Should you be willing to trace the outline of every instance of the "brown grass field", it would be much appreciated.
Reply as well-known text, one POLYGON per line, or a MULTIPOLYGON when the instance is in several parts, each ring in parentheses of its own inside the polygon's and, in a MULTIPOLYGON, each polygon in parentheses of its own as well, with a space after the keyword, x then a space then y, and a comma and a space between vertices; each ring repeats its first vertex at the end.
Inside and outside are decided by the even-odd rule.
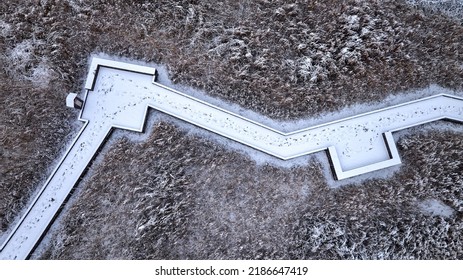
MULTIPOLYGON (((211 95, 278 120, 292 120, 334 112, 349 105, 380 101, 390 94, 426 87, 433 84, 459 91, 463 91, 463 3, 456 1, 446 1, 434 6, 425 1, 244 1, 149 1, 85 0, 51 1, 5 0, 0 3, 0 231, 6 231, 50 173, 54 163, 78 129, 77 111, 65 108, 64 101, 68 91, 81 92, 90 55, 101 53, 165 65, 173 82, 200 89, 211 95)), ((404 163, 397 172, 386 178, 370 179, 337 188, 330 187, 321 163, 313 157, 305 165, 288 168, 269 163, 256 163, 252 158, 221 143, 187 131, 166 117, 156 123, 146 140, 137 142, 115 135, 78 186, 43 243, 32 257, 44 259, 463 259, 463 133, 460 125, 452 125, 453 129, 420 127, 401 135, 397 143, 404 163), (433 200, 443 211, 432 211, 423 207, 433 200)))

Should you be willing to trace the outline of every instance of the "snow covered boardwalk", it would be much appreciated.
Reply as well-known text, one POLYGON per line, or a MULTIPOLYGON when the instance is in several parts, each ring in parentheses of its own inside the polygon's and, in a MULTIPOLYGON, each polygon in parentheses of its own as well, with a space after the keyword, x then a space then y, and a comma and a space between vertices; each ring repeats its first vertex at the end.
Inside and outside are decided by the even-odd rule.
POLYGON ((113 127, 142 132, 149 106, 150 107, 284 160, 320 151, 328 151, 334 174, 338 180, 399 164, 400 160, 395 144, 392 138, 392 132, 436 120, 445 119, 463 122, 463 98, 449 95, 438 95, 398 105, 288 133, 284 133, 164 86, 154 81, 155 68, 95 58, 92 62, 86 85, 86 94, 80 118, 85 124, 81 131, 24 216, 0 248, 0 259, 24 259, 28 256, 46 229, 113 127))

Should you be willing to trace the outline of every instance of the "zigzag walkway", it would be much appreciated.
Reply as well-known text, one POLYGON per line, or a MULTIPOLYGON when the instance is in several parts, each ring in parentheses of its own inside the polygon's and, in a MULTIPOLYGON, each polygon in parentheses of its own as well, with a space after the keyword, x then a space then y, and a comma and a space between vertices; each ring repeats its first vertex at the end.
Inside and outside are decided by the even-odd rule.
POLYGON ((169 88, 155 82, 155 68, 97 58, 93 58, 86 84, 85 101, 79 119, 86 123, 23 217, 0 248, 0 259, 26 259, 36 245, 88 165, 113 128, 119 128, 142 132, 145 121, 148 107, 158 110, 276 157, 285 160, 320 151, 327 151, 335 177, 339 180, 402 163, 392 136, 392 132, 432 121, 444 119, 463 122, 463 98, 449 95, 438 95, 339 120, 289 133, 284 133, 169 88))

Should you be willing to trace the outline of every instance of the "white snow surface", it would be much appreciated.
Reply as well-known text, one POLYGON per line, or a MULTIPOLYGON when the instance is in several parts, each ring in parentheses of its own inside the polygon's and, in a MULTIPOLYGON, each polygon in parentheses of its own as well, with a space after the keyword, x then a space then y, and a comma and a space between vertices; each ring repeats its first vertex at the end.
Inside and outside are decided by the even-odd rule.
POLYGON ((449 206, 445 204, 441 201, 437 199, 428 199, 421 201, 419 204, 419 208, 424 214, 433 216, 450 217, 454 214, 455 211, 449 206))
POLYGON ((2 20, 0 20, 0 35, 1 37, 5 37, 9 35, 11 31, 11 25, 6 22, 2 20))
MULTIPOLYGON (((336 148, 342 170, 350 170, 363 167, 390 159, 390 151, 386 148, 383 136, 384 132, 397 130, 446 117, 460 120, 463 113, 462 100, 441 95, 391 108, 333 122, 289 133, 284 133, 216 107, 167 88, 159 84, 151 83, 151 77, 130 72, 122 74, 121 70, 102 68, 97 76, 101 88, 97 90, 110 98, 114 106, 108 110, 107 101, 94 94, 90 94, 87 101, 87 108, 91 106, 102 107, 98 112, 104 118, 111 121, 114 126, 138 131, 142 131, 147 106, 184 120, 282 159, 290 159, 332 147, 336 148)), ((83 118, 88 119, 95 116, 92 110, 83 110, 83 118)))
POLYGON ((413 6, 424 8, 430 10, 434 12, 441 13, 451 18, 461 21, 463 20, 463 0, 406 0, 406 3, 413 6))
POLYGON ((281 159, 285 160, 310 154, 315 152, 328 150, 338 179, 346 178, 359 174, 384 168, 400 163, 392 136, 393 131, 444 118, 463 121, 463 99, 456 96, 439 95, 355 116, 310 127, 307 121, 303 127, 309 127, 291 132, 283 132, 277 129, 291 130, 303 123, 279 123, 242 109, 229 111, 213 104, 218 100, 209 103, 169 88, 162 84, 153 82, 152 68, 94 58, 89 72, 85 102, 80 118, 85 124, 75 140, 34 201, 27 211, 24 217, 1 247, 0 259, 22 259, 27 257, 97 151, 113 128, 120 128, 139 132, 143 131, 148 107, 185 121, 281 159), (266 125, 260 124, 261 119, 266 125))

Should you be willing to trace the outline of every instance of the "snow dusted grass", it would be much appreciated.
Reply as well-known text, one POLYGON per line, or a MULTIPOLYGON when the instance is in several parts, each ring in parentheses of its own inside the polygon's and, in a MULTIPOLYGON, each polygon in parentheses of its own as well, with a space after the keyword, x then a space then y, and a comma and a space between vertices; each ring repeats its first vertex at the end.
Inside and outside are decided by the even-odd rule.
MULTIPOLYGON (((266 1, 201 1, 195 4, 168 0, 139 2, 134 6, 121 1, 0 1, 1 36, 0 40, 1 84, 1 171, 7 170, 7 176, 1 176, 0 212, 2 225, 7 225, 45 175, 45 170, 67 144, 64 138, 77 116, 63 106, 66 92, 81 90, 89 54, 102 52, 165 64, 174 81, 199 88, 212 95, 270 117, 285 120, 336 112, 344 106, 382 100, 391 92, 397 93, 434 84, 453 89, 462 89, 462 57, 463 27, 444 14, 413 7, 401 1, 320 1, 316 3, 266 1), (52 74, 46 90, 28 81, 42 62, 52 74), (9 54, 25 42, 32 42, 30 61, 17 64, 9 54)), ((402 139, 403 168, 383 179, 368 178, 340 188, 332 188, 324 178, 324 167, 308 158, 309 165, 296 165, 285 168, 269 162, 255 163, 255 159, 222 147, 214 141, 183 132, 167 121, 157 122, 147 141, 136 145, 122 139, 110 149, 102 164, 95 164, 93 176, 80 186, 79 197, 61 217, 62 223, 42 258, 379 258, 462 258, 461 172, 461 131, 437 132, 415 132, 402 139), (427 215, 417 205, 427 199, 436 199, 456 211, 450 217, 427 215)))
MULTIPOLYGON (((48 258, 248 258, 298 258, 297 253, 304 258, 314 258, 311 254, 292 247, 305 238, 284 230, 290 225, 297 230, 298 217, 307 210, 308 205, 317 204, 322 196, 329 196, 339 190, 327 188, 329 182, 323 181, 319 164, 313 161, 304 166, 283 169, 270 165, 257 166, 248 156, 231 152, 216 141, 185 132, 166 122, 166 117, 156 117, 156 128, 146 142, 131 143, 125 138, 109 151, 101 165, 97 166, 92 178, 83 186, 78 199, 67 210, 68 215, 63 218, 61 228, 56 227, 56 237, 41 248, 42 256, 48 258), (105 207, 110 207, 111 220, 125 221, 118 230, 113 229, 116 225, 104 226, 105 207), (76 225, 73 216, 88 213, 83 201, 95 204, 91 214, 76 225), (265 243, 267 251, 260 251, 247 247, 265 243), (119 162, 125 171, 121 172, 107 163, 119 162), (91 244, 109 242, 111 246, 95 247, 91 244), (106 188, 104 197, 98 197, 97 191, 106 188), (168 127, 169 131, 165 133, 158 129, 163 126, 168 127), (247 174, 241 174, 242 166, 246 166, 247 174), (144 163, 137 153, 141 153, 146 157, 144 163), (259 225, 257 229, 249 226, 249 222, 259 225), (163 174, 165 166, 170 166, 167 174, 163 174), (277 222, 282 222, 282 228, 274 226, 277 222), (128 241, 133 248, 123 247, 128 241), (78 240, 85 235, 85 244, 78 240), (163 147, 162 151, 154 149, 159 145, 163 147), (104 232, 105 239, 101 239, 100 232, 104 232), (242 237, 249 241, 242 245, 242 237), (114 231, 121 235, 111 237, 114 231), (242 234, 254 236, 247 239, 242 234), (107 182, 118 182, 116 186, 107 182), (110 200, 102 206, 100 202, 110 200), (273 244, 286 244, 286 246, 277 246, 273 244), (276 200, 268 201, 269 196, 276 200), (62 233, 73 228, 72 232, 62 233), (237 241, 240 246, 235 248, 237 241)), ((389 250, 390 244, 380 244, 369 251, 370 255, 363 255, 352 248, 336 248, 339 252, 317 252, 333 258, 395 258, 378 250, 389 250)), ((386 198, 381 196, 369 205, 359 204, 357 209, 345 209, 354 212, 365 207, 383 207, 386 198)), ((401 258, 412 258, 420 255, 400 255, 408 248, 401 248, 397 256, 401 258)), ((366 200, 374 198, 377 186, 366 195, 366 200)), ((415 210, 406 208, 402 210, 419 216, 421 209, 415 210)), ((357 213, 361 220, 370 215, 369 211, 357 213)), ((386 207, 400 207, 390 197, 391 201, 386 207)), ((409 203, 417 198, 412 194, 404 200, 409 203)), ((396 180, 394 189, 400 180, 395 176, 388 181, 396 180)), ((373 177, 363 185, 379 180, 373 177)), ((332 201, 327 201, 327 207, 332 207, 332 201)), ((365 231, 372 225, 364 224, 365 231)), ((316 241, 313 250, 319 250, 316 241)), ((374 236, 366 236, 374 241, 374 236)), ((456 163, 456 169, 462 168, 456 163)), ((362 200, 358 203, 370 203, 362 200)), ((352 242, 357 242, 355 235, 352 242)), ((379 184, 383 188, 390 187, 379 184)))
POLYGON ((463 1, 459 0, 406 0, 407 3, 417 8, 422 9, 426 12, 438 13, 442 13, 444 15, 452 18, 463 23, 463 1))
POLYGON ((457 258, 461 255, 461 220, 458 215, 432 215, 423 212, 423 201, 438 198, 448 211, 461 212, 461 163, 457 160, 462 154, 461 130, 418 130, 400 138, 399 143, 405 166, 388 179, 372 179, 334 189, 325 181, 320 163, 312 160, 305 166, 282 168, 271 164, 257 165, 250 157, 227 150, 215 141, 183 132, 165 121, 159 121, 146 142, 134 143, 125 138, 116 142, 93 171, 92 178, 80 185, 79 196, 73 204, 68 206, 54 238, 43 249, 43 258, 136 258, 173 259, 273 258, 457 258), (450 157, 451 161, 441 161, 444 156, 450 157), (448 240, 447 244, 441 248, 443 240, 448 240))
POLYGON ((306 258, 341 259, 351 258, 376 259, 460 259, 462 255, 461 211, 462 193, 462 181, 461 177, 462 163, 459 159, 462 153, 461 131, 457 133, 450 131, 444 132, 429 131, 412 133, 398 140, 404 162, 403 168, 387 180, 377 179, 366 181, 361 185, 353 185, 323 193, 315 191, 312 200, 318 203, 309 203, 306 212, 301 219, 297 231, 299 246, 294 256, 306 258), (435 158, 447 154, 448 160, 442 161, 435 158))
MULTIPOLYGON (((233 228, 229 225, 230 232, 218 229, 223 218, 234 221, 248 228, 247 233, 253 231, 254 226, 261 222, 261 214, 268 215, 261 230, 262 236, 284 247, 285 236, 264 233, 265 227, 272 226, 272 215, 278 215, 285 221, 288 217, 288 211, 297 213, 294 203, 289 203, 291 197, 300 195, 307 196, 307 189, 303 186, 309 179, 300 168, 299 176, 271 166, 256 167, 249 158, 227 150, 213 142, 200 138, 186 135, 165 122, 159 122, 148 142, 137 144, 131 143, 125 139, 118 142, 105 157, 104 162, 108 169, 97 168, 89 184, 104 191, 106 197, 88 201, 87 209, 93 209, 90 213, 85 211, 84 217, 79 226, 64 226, 70 231, 54 240, 62 240, 59 244, 52 242, 52 246, 60 249, 53 252, 53 257, 65 257, 70 253, 76 258, 120 258, 121 249, 128 258, 175 258, 214 257, 221 258, 221 251, 225 250, 237 257, 247 250, 254 250, 251 243, 243 247, 228 248, 228 244, 223 244, 220 236, 210 235, 209 230, 232 237, 239 232, 239 227, 233 228), (94 242, 104 242, 92 239, 102 237, 102 233, 97 233, 101 228, 93 223, 103 218, 101 209, 115 204, 128 206, 124 213, 115 210, 110 219, 117 219, 125 228, 124 232, 114 231, 114 226, 106 227, 106 236, 118 235, 121 239, 116 243, 111 239, 104 239, 113 245, 99 253, 84 247, 94 242), (265 206, 270 210, 260 209, 251 199, 262 191, 267 196, 274 196, 282 204, 276 208, 265 206), (107 165, 108 157, 118 157, 128 155, 134 164, 123 165, 126 172, 120 173, 111 164, 107 165), (295 186, 292 190, 287 190, 287 184, 278 183, 273 186, 267 184, 272 177, 295 186), (90 240, 81 243, 77 240, 85 227, 90 240), (109 183, 107 179, 114 176, 122 185, 109 183), (197 255, 193 252, 202 247, 213 248, 199 251, 202 256, 197 255), (246 174, 241 172, 243 166, 251 168, 246 174), (213 242, 208 242, 207 236, 215 236, 213 242), (75 241, 81 244, 69 251, 65 249, 77 245, 75 241), (137 187, 133 188, 133 180, 137 180, 137 187), (128 243, 132 249, 124 248, 128 243), (207 175, 213 171, 215 176, 207 175), (112 196, 118 192, 118 198, 112 196), (172 247, 172 243, 181 245, 172 247), (201 230, 205 226, 208 230, 201 230), (247 219, 254 216, 253 220, 247 219)), ((84 184, 80 198, 89 199, 97 194, 94 188, 84 184)), ((81 202, 76 202, 69 211, 82 211, 75 208, 81 202)), ((69 222, 67 214, 63 225, 69 222)))
MULTIPOLYGON (((120 56, 127 56, 145 61, 161 62, 167 65, 174 81, 205 90, 210 94, 277 119, 291 119, 309 116, 328 111, 334 112, 343 106, 383 99, 386 92, 400 92, 406 89, 425 87, 432 82, 448 88, 462 88, 461 55, 459 51, 463 37, 462 26, 447 18, 415 9, 401 1, 324 1, 313 3, 278 1, 237 2, 203 1, 193 4, 164 0, 153 2, 141 2, 131 5, 123 1, 49 1, 35 5, 2 2, 3 21, 17 29, 4 39, 4 48, 7 54, 25 42, 33 42, 33 58, 24 70, 26 76, 46 57, 51 63, 50 68, 59 78, 68 82, 77 90, 80 86, 78 78, 84 75, 88 54, 102 51, 120 56)), ((5 57, 7 65, 15 62, 5 57)))
POLYGON ((0 76, 0 88, 2 93, 0 97, 0 126, 2 131, 1 140, 1 155, 0 168, 2 172, 0 179, 0 233, 6 231, 7 227, 17 216, 19 211, 25 207, 30 200, 29 196, 36 191, 36 187, 44 182, 57 160, 57 155, 64 151, 68 143, 78 129, 68 120, 77 118, 75 112, 68 111, 63 106, 61 97, 57 87, 35 88, 33 83, 25 82, 16 84, 12 81, 0 76))

